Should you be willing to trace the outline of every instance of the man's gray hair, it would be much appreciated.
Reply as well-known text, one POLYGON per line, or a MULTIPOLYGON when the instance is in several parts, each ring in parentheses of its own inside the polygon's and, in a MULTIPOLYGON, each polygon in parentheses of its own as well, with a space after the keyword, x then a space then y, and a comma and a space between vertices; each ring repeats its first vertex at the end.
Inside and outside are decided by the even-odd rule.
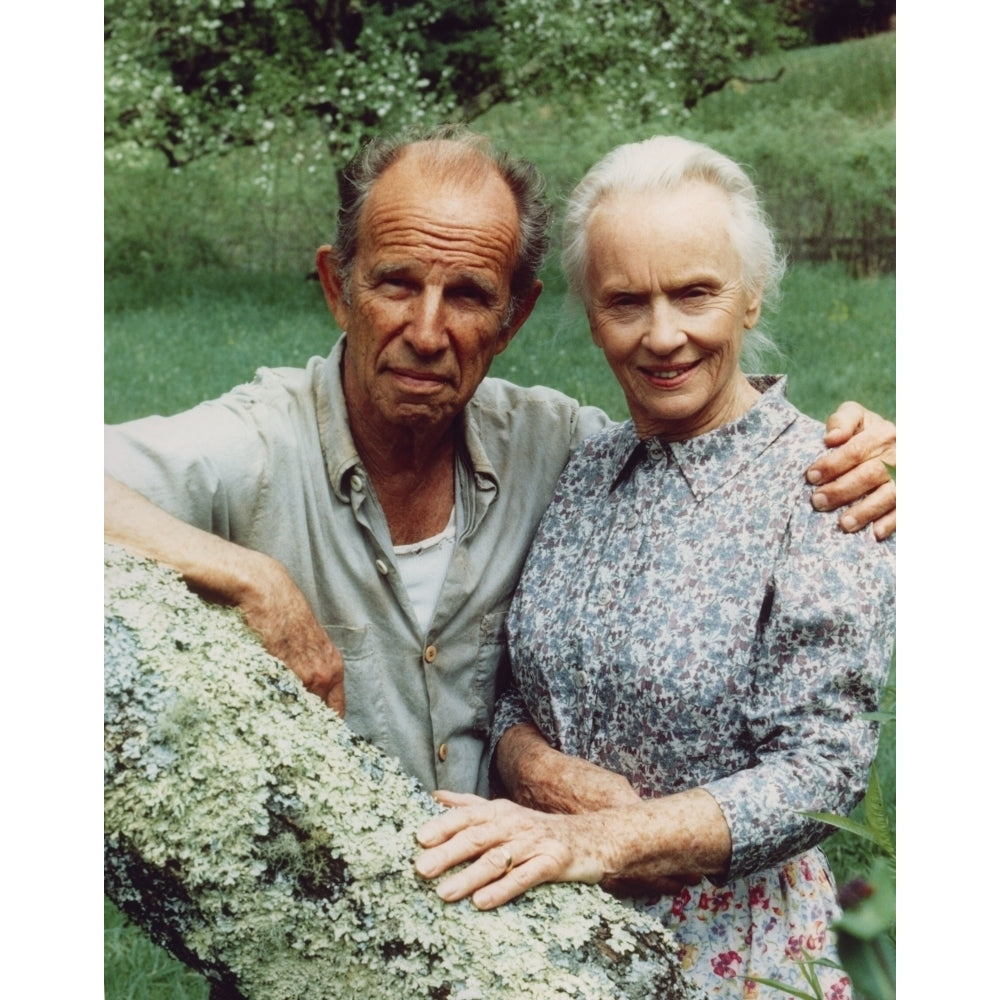
MULTIPOLYGON (((730 234, 741 261, 741 273, 744 289, 760 298, 762 308, 775 305, 785 267, 784 259, 777 249, 770 225, 753 184, 742 168, 731 159, 705 145, 676 136, 657 136, 644 141, 618 146, 592 167, 570 195, 563 228, 562 264, 570 289, 589 307, 586 273, 589 250, 587 240, 590 218, 599 204, 609 197, 626 194, 651 194, 675 189, 687 181, 698 180, 713 184, 727 195, 732 209, 730 234)), ((756 329, 744 337, 744 363, 757 365, 763 351, 774 347, 764 333, 756 329)))
POLYGON ((506 183, 516 202, 519 221, 519 244, 511 285, 511 300, 505 318, 505 326, 530 294, 548 249, 552 209, 544 198, 545 180, 540 171, 529 161, 516 158, 494 147, 488 139, 461 125, 444 125, 422 132, 415 131, 373 139, 358 152, 339 176, 340 203, 334 248, 342 282, 349 295, 351 273, 358 249, 360 221, 364 206, 376 181, 390 167, 415 143, 431 143, 426 152, 429 164, 440 172, 479 179, 485 170, 494 169, 506 183))

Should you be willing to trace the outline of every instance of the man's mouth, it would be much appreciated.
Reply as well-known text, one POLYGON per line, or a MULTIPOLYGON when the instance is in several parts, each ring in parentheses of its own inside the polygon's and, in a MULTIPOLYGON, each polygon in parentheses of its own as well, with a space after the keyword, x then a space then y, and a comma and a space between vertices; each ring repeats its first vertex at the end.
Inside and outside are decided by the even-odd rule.
POLYGON ((426 370, 414 369, 392 368, 390 372, 398 382, 415 388, 419 387, 430 388, 449 383, 449 379, 445 374, 426 370))

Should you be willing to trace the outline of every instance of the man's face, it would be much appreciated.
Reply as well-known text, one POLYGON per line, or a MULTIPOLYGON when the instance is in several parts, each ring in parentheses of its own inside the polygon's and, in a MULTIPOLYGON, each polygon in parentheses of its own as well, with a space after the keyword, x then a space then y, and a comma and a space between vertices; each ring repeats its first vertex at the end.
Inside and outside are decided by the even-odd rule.
POLYGON ((347 334, 343 383, 353 425, 363 420, 380 434, 406 428, 418 433, 439 431, 450 425, 486 375, 493 357, 505 348, 531 308, 504 328, 518 243, 518 219, 515 201, 505 182, 492 171, 451 182, 422 167, 421 156, 411 149, 377 180, 361 215, 358 251, 347 291, 328 293, 336 318, 347 334))

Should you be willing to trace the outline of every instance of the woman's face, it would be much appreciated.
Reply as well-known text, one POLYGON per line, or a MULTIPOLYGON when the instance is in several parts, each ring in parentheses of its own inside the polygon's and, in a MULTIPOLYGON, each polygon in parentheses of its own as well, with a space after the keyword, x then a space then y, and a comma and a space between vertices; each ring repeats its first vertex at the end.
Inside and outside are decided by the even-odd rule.
POLYGON ((588 223, 588 313, 593 339, 601 347, 624 393, 639 436, 680 440, 702 434, 737 418, 749 409, 757 394, 738 368, 744 331, 756 325, 761 303, 743 288, 740 259, 729 234, 730 209, 727 196, 712 184, 690 180, 671 192, 614 196, 599 204, 588 223))

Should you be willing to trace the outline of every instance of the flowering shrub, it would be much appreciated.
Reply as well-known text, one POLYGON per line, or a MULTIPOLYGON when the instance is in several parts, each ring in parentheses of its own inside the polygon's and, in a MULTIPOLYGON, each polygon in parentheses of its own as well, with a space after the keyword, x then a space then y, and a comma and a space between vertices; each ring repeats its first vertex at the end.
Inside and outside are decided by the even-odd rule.
POLYGON ((298 157, 348 157, 367 135, 408 126, 474 118, 499 102, 558 89, 602 104, 612 121, 645 122, 682 117, 698 98, 727 81, 737 61, 767 45, 773 37, 777 6, 745 0, 496 0, 473 4, 448 0, 308 3, 301 0, 107 0, 105 7, 105 78, 107 139, 111 142, 161 150, 172 166, 245 144, 266 149, 278 137, 295 137, 298 157))

